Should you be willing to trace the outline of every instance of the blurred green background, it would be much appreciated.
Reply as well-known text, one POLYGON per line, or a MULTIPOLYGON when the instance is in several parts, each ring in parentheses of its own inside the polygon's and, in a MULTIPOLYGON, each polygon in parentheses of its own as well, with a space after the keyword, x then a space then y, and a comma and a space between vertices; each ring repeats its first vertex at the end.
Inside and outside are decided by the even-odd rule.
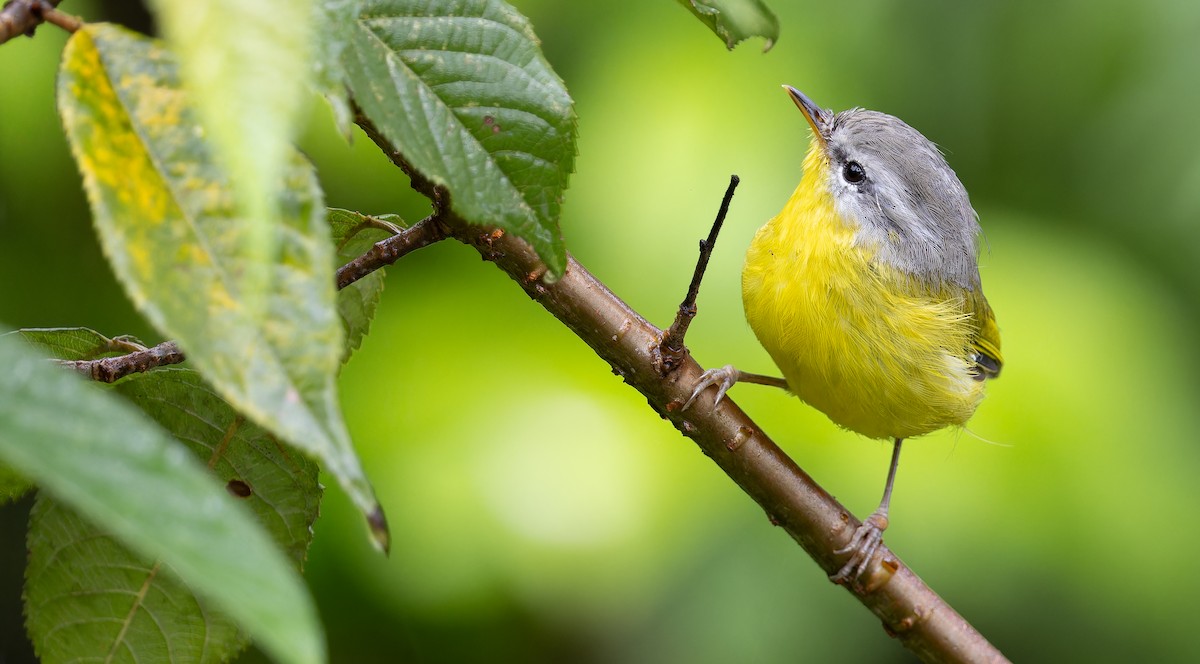
MULTIPOLYGON (((773 1, 783 32, 772 52, 751 41, 731 53, 673 0, 590 3, 517 0, 578 104, 580 153, 562 219, 568 245, 579 260, 649 320, 665 325, 677 305, 730 173, 743 179, 705 283, 688 343, 700 363, 774 372, 741 316, 739 270, 751 233, 780 208, 799 179, 808 128, 779 85, 794 84, 827 108, 862 106, 897 114, 940 145, 970 192, 986 234, 982 278, 1003 332, 1006 369, 966 431, 937 433, 906 446, 887 542, 932 586, 1015 661, 1200 661, 1200 641, 1194 638, 1200 417, 1200 271, 1200 123, 1200 5, 1192 0, 957 3, 873 0, 854 4, 773 1)), ((390 559, 375 554, 347 498, 329 488, 306 572, 328 630, 333 662, 656 662, 911 661, 870 615, 826 576, 687 440, 660 419, 578 340, 469 249, 446 242, 409 256, 392 269, 373 332, 343 373, 342 400, 352 433, 389 514, 395 541, 390 559)), ((46 29, 0 47, 0 319, 9 326, 83 326, 159 340, 128 304, 103 261, 55 111, 52 86, 64 34, 46 29)), ((838 430, 819 413, 775 390, 742 386, 732 395, 812 476, 860 516, 875 508, 890 447, 838 430)), ((330 205, 421 218, 427 206, 361 133, 349 147, 334 133, 326 106, 314 100, 302 146, 318 165, 330 205)), ((0 511, 0 662, 24 661, 19 595, 26 502, 0 511)), ((69 0, 64 10, 153 30, 136 4, 69 0)))

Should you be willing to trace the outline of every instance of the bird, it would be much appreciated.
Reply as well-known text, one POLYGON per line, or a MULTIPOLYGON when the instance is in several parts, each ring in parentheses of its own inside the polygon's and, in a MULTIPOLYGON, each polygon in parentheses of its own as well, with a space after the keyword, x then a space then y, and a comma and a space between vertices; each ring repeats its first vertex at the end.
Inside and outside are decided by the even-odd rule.
POLYGON ((892 441, 892 454, 883 496, 877 509, 854 530, 848 545, 834 553, 850 557, 831 579, 842 584, 864 576, 889 524, 889 508, 903 441, 941 429, 965 425, 984 397, 986 380, 998 377, 1003 364, 997 320, 982 289, 978 266, 980 227, 966 190, 935 144, 896 116, 857 107, 836 113, 822 108, 794 87, 783 85, 812 131, 800 182, 780 213, 758 230, 747 251, 742 277, 743 310, 751 328, 784 377, 743 372, 730 365, 703 372, 684 409, 709 387, 717 386, 714 406, 737 381, 783 387, 826 415, 836 425, 870 438, 892 441))

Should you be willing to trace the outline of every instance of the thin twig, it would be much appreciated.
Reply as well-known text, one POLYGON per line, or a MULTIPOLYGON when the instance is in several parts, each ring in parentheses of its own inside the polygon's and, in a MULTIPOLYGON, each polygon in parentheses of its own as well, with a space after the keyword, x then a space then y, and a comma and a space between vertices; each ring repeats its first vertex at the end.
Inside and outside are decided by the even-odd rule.
POLYGON ((415 250, 444 239, 447 235, 445 227, 440 216, 434 213, 409 228, 376 243, 366 252, 338 269, 336 273, 337 288, 341 290, 378 269, 394 263, 402 257, 415 250))
POLYGON ((43 21, 50 23, 72 34, 83 26, 83 21, 78 17, 59 11, 47 0, 37 0, 41 6, 41 17, 43 21))
POLYGON ((672 324, 665 333, 660 348, 660 370, 664 376, 675 370, 681 363, 685 354, 685 334, 697 312, 696 302, 700 285, 710 259, 716 241, 726 216, 734 193, 740 181, 739 177, 735 174, 732 176, 707 239, 702 239, 699 244, 699 257, 686 296, 680 305, 676 316, 672 324))
POLYGON ((131 374, 148 371, 156 367, 180 363, 185 360, 184 354, 173 341, 167 341, 150 348, 139 350, 123 355, 93 360, 59 361, 61 365, 72 368, 86 377, 100 382, 111 383, 131 374))
POLYGON ((9 0, 0 11, 0 44, 21 35, 32 36, 37 26, 46 20, 57 19, 55 8, 62 0, 9 0))

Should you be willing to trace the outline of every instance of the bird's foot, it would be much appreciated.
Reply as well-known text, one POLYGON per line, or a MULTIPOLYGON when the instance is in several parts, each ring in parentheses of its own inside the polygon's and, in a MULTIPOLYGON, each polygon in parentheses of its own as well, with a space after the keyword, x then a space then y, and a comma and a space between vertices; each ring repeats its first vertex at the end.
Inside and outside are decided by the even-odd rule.
POLYGON ((831 576, 830 580, 840 585, 859 579, 868 571, 868 567, 874 555, 882 542, 882 533, 888 526, 888 518, 886 512, 876 511, 869 516, 855 531, 850 542, 846 547, 836 550, 835 554, 840 555, 850 553, 850 558, 837 573, 831 576))
POLYGON ((739 371, 732 365, 726 365, 720 368, 707 370, 701 375, 697 384, 690 397, 681 410, 687 410, 702 392, 714 385, 719 386, 713 403, 714 407, 720 403, 729 389, 738 381, 739 371))

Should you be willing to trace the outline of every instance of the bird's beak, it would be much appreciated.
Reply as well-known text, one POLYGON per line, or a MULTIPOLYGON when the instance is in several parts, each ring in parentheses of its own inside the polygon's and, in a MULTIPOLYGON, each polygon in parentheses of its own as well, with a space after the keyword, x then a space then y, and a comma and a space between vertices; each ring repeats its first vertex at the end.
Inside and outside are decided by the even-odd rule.
POLYGON ((832 117, 829 112, 821 108, 803 93, 791 86, 785 84, 784 87, 794 102, 804 115, 812 129, 815 138, 823 149, 826 149, 829 126, 832 117))

